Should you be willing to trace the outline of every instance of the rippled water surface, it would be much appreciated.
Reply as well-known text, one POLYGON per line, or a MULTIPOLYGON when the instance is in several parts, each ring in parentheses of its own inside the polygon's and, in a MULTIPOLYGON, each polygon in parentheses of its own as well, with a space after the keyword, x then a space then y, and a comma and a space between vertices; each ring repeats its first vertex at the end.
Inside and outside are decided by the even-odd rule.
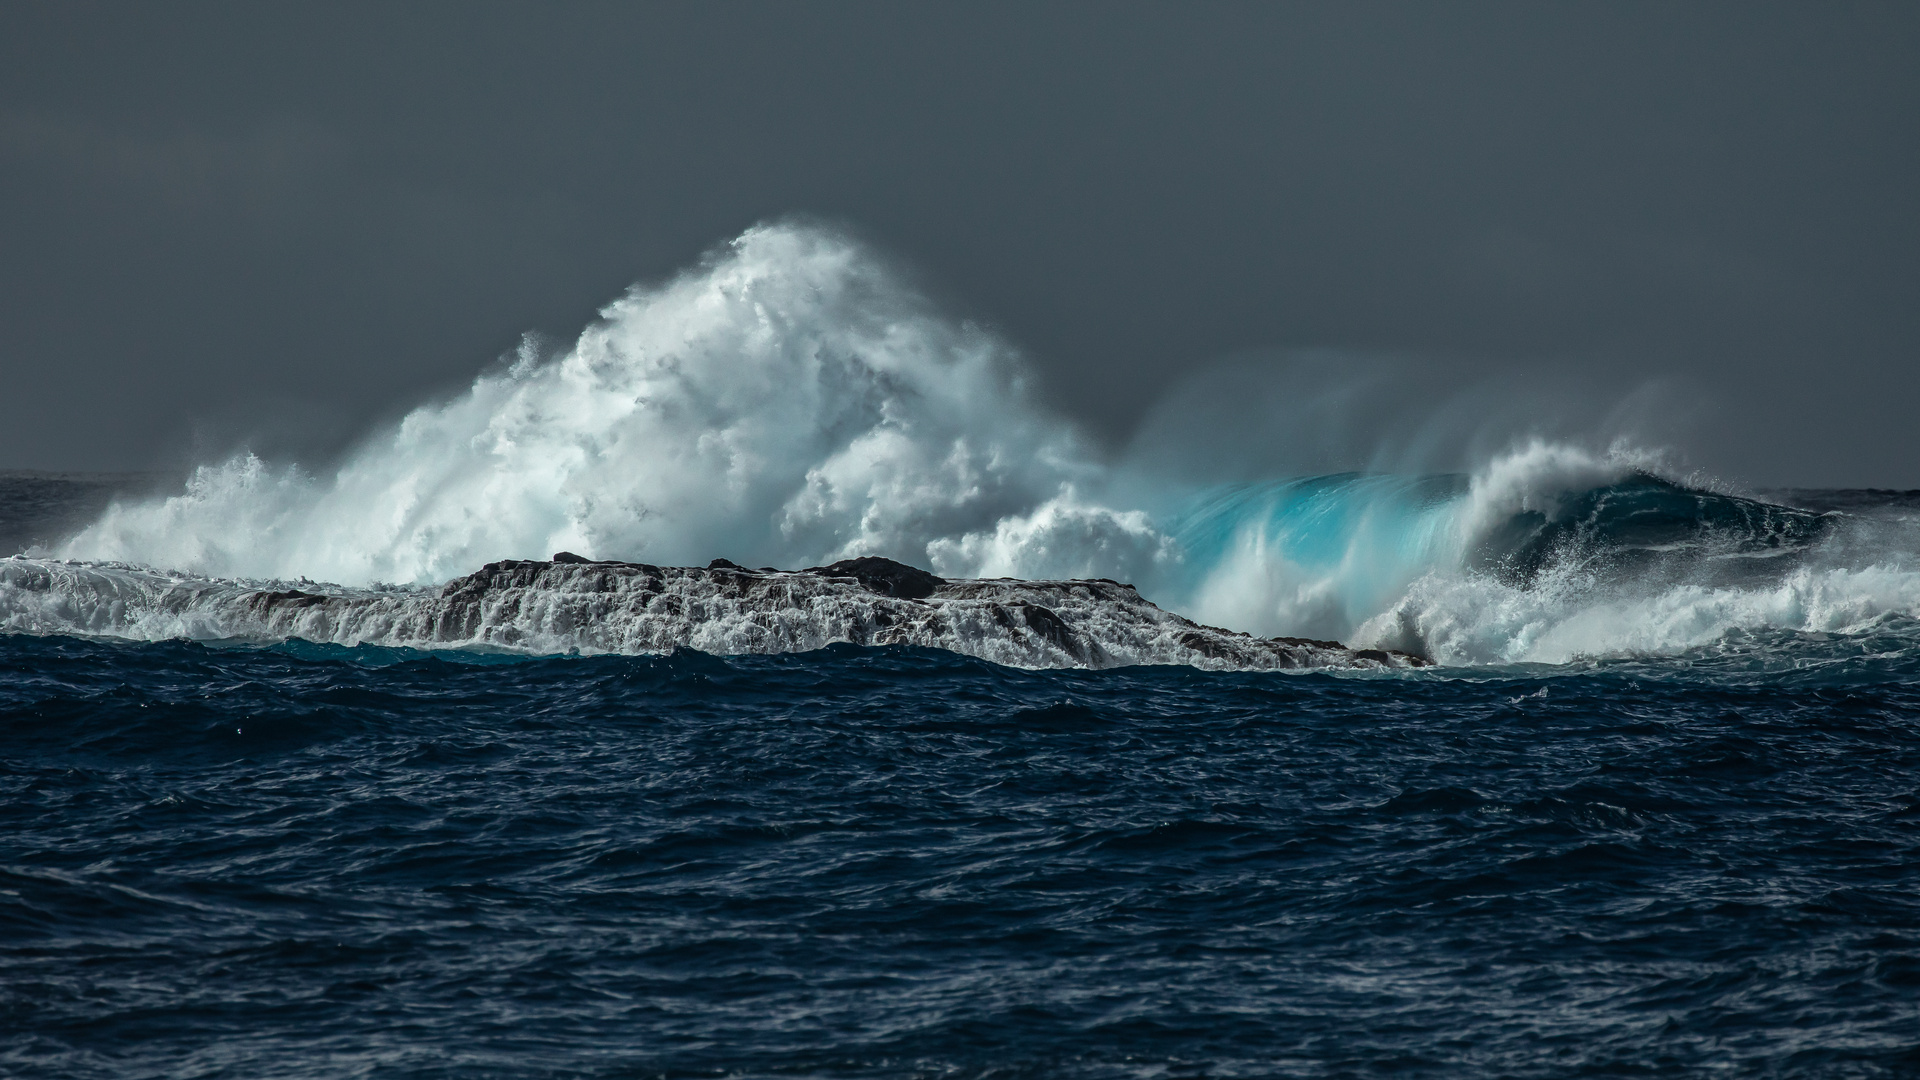
POLYGON ((1920 1074, 1920 663, 1898 626, 1888 639, 1750 641, 1662 662, 1361 677, 1203 673, 1175 668, 1025 673, 937 652, 840 648, 783 657, 493 659, 287 644, 268 648, 0 636, 0 1073, 52 1077, 960 1076, 964 1077, 1902 1075, 1920 1074))

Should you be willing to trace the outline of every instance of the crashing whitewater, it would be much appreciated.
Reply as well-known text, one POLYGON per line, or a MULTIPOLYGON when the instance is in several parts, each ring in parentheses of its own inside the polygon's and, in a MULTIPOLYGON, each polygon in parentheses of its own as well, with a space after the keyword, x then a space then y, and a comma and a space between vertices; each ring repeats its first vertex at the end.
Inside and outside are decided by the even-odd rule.
MULTIPOLYGON (((245 456, 200 468, 173 497, 119 503, 65 543, 0 562, 0 629, 18 632, 466 647, 637 652, 688 645, 716 652, 783 651, 841 642, 926 644, 1029 667, 1188 662, 1203 667, 1338 666, 1337 655, 1180 646, 1183 633, 1326 639, 1463 666, 1673 654, 1757 632, 1847 636, 1904 626, 1920 615, 1920 530, 1909 508, 1839 511, 1781 505, 1663 478, 1656 461, 1630 450, 1522 438, 1466 476, 1341 475, 1184 491, 1124 473, 1029 395, 1019 354, 989 331, 944 316, 857 243, 828 230, 779 223, 752 229, 688 274, 623 295, 563 354, 544 358, 531 347, 451 401, 423 405, 324 472, 245 456), (717 556, 747 566, 814 568, 871 555, 929 569, 957 590, 950 597, 868 597, 801 575, 768 576, 760 595, 701 621, 680 601, 550 618, 582 581, 575 563, 546 564, 553 580, 523 582, 516 600, 466 612, 461 633, 429 633, 438 596, 500 560, 544 560, 561 551, 651 568, 703 566, 717 556), (1052 613, 1072 595, 1082 647, 1062 647, 1034 606, 1052 613), (259 600, 288 592, 315 599, 287 605, 259 600), (945 622, 904 606, 944 605, 945 622)), ((712 580, 689 571, 655 593, 710 589, 712 580)))

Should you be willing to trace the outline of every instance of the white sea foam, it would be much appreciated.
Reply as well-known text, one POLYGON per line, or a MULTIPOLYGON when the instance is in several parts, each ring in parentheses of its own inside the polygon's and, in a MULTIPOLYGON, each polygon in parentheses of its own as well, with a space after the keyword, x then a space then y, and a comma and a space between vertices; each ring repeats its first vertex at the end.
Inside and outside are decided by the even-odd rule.
POLYGON ((565 353, 547 360, 528 352, 450 401, 421 406, 329 470, 314 472, 245 455, 199 469, 172 498, 117 504, 55 554, 105 567, 74 571, 76 596, 63 615, 58 592, 0 591, 0 624, 16 630, 106 622, 133 636, 217 636, 227 601, 252 587, 225 580, 319 578, 350 592, 382 582, 429 587, 498 558, 540 559, 557 550, 666 565, 703 563, 714 557, 789 568, 882 554, 950 577, 1109 578, 1137 583, 1146 597, 1204 622, 1262 635, 1326 637, 1427 653, 1446 663, 1498 663, 1684 650, 1738 629, 1853 630, 1890 616, 1920 616, 1914 523, 1882 521, 1870 544, 1856 528, 1745 580, 1609 578, 1581 560, 1561 561, 1522 581, 1489 570, 1481 546, 1517 514, 1552 516, 1583 493, 1660 466, 1628 445, 1599 451, 1564 441, 1520 440, 1452 487, 1393 476, 1269 485, 1185 512, 1200 497, 1145 467, 1116 477, 1067 424, 1030 400, 1018 352, 991 333, 944 316, 859 245, 830 230, 777 223, 751 229, 692 272, 615 300, 565 353), (116 589, 142 595, 139 618, 110 615, 116 589), (121 564, 151 568, 137 588, 115 578, 121 564))
POLYGON ((860 554, 886 555, 949 573, 1039 573, 1088 561, 1059 548, 1060 541, 1154 553, 1141 519, 1084 504, 1075 490, 1099 474, 1070 428, 1029 404, 1013 350, 988 332, 943 318, 858 246, 829 231, 778 224, 750 230, 705 266, 657 288, 637 288, 608 307, 565 355, 546 363, 529 355, 450 402, 423 406, 369 441, 328 476, 272 467, 249 455, 197 470, 181 495, 116 507, 59 551, 69 558, 122 561, 214 576, 311 577, 351 584, 436 582, 502 557, 538 558, 556 550, 665 563, 700 563, 719 555, 745 563, 802 566, 860 554))

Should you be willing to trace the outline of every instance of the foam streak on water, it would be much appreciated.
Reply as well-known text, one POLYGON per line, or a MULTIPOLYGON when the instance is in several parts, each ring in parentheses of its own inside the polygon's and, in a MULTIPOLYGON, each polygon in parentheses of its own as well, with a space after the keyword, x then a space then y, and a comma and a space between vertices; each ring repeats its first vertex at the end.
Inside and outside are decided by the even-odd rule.
POLYGON ((499 562, 439 587, 303 590, 113 566, 16 558, 0 561, 0 633, 261 643, 283 641, 412 648, 504 650, 524 654, 661 654, 684 648, 735 655, 810 651, 838 643, 939 648, 1012 666, 1038 668, 1175 664, 1214 670, 1267 670, 1310 667, 1382 670, 1417 663, 1419 658, 1374 651, 1356 653, 1331 642, 1260 639, 1196 624, 1147 603, 1132 587, 1108 581, 1051 582, 1002 579, 950 581, 925 576, 921 587, 901 596, 880 582, 827 568, 804 572, 752 571, 737 567, 677 568, 574 560, 567 562, 499 562))

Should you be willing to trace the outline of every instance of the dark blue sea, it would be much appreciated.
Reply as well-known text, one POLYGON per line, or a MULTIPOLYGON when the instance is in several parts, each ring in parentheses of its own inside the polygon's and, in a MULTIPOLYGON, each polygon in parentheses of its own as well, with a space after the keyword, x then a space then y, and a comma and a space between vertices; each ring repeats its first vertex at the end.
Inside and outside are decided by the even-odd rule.
POLYGON ((21 1077, 562 1077, 1903 1076, 1920 1074, 1920 656, 1897 640, 1854 642, 1811 671, 1767 671, 1725 656, 1552 669, 1340 675, 1206 673, 1180 668, 1021 672, 942 652, 844 647, 773 657, 495 658, 302 645, 251 647, 0 635, 0 1072, 21 1077))

